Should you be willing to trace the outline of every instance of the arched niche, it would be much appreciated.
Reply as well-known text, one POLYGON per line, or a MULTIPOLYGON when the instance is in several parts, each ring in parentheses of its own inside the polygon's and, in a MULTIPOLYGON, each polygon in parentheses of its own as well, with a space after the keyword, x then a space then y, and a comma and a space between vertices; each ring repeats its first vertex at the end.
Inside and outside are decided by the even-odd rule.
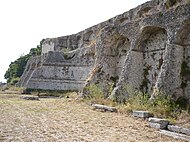
POLYGON ((141 18, 146 16, 147 14, 148 16, 148 12, 154 7, 143 7, 145 8, 141 9, 137 12, 138 17, 141 18))
POLYGON ((80 48, 82 44, 82 39, 81 35, 78 35, 77 38, 77 44, 78 48, 80 48))
POLYGON ((189 37, 190 39, 189 35, 190 37, 190 20, 187 20, 183 22, 185 23, 181 25, 183 25, 178 31, 176 35, 176 38, 175 43, 180 45, 183 46, 188 46, 190 43, 189 37))
POLYGON ((88 30, 85 34, 84 32, 83 39, 84 41, 89 42, 91 39, 92 41, 93 35, 93 31, 91 29, 89 32, 88 30))
POLYGON ((176 35, 176 44, 181 45, 183 48, 183 61, 181 65, 181 73, 180 75, 182 80, 181 87, 183 91, 183 95, 184 95, 188 98, 190 98, 190 68, 190 20, 186 20, 188 21, 184 21, 184 24, 183 22, 182 26, 178 31, 176 35))
POLYGON ((143 64, 143 73, 142 71, 143 80, 140 86, 140 90, 144 92, 149 93, 151 94, 157 80, 161 67, 163 63, 165 50, 166 46, 167 38, 167 33, 165 29, 160 27, 154 26, 148 26, 143 29, 140 36, 139 37, 137 45, 135 50, 142 53, 143 55, 142 66, 143 64))
POLYGON ((90 31, 85 31, 83 35, 82 44, 81 46, 84 47, 91 45, 92 42, 94 38, 94 34, 92 30, 88 30, 90 31))

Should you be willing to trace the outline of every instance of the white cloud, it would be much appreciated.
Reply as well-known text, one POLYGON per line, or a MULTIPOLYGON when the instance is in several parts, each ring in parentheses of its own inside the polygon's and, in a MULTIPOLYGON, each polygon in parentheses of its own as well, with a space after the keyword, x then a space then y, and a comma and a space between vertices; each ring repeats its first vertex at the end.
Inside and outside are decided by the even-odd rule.
POLYGON ((16 59, 22 54, 28 53, 30 49, 35 47, 43 38, 54 37, 62 36, 76 33, 89 27, 104 21, 117 15, 127 11, 131 8, 133 8, 139 4, 140 4, 148 0, 145 0, 106 0, 45 0, 0 0, 0 58, 0 81, 5 81, 3 76, 8 67, 10 63, 16 59))

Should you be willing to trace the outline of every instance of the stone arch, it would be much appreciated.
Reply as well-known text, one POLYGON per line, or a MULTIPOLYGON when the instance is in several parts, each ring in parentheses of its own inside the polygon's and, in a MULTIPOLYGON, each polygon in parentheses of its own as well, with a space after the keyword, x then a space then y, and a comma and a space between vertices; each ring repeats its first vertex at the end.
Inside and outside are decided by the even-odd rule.
POLYGON ((145 7, 141 9, 137 12, 138 17, 141 18, 146 16, 147 14, 148 16, 149 11, 153 8, 151 7, 145 7))
POLYGON ((142 51, 146 49, 144 48, 145 46, 148 42, 149 39, 150 41, 150 38, 154 37, 152 36, 156 37, 160 34, 164 35, 164 37, 160 36, 158 37, 160 37, 159 41, 161 40, 165 40, 166 36, 167 36, 167 32, 164 28, 156 26, 147 26, 143 28, 140 33, 138 37, 137 36, 136 46, 134 50, 138 50, 142 51))
MULTIPOLYGON (((96 51, 96 61, 95 65, 91 71, 86 85, 87 86, 94 83, 100 86, 103 92, 105 97, 107 97, 111 94, 109 89, 112 85, 113 88, 118 82, 118 80, 120 76, 121 71, 124 65, 125 58, 129 49, 130 45, 130 43, 129 39, 125 36, 119 33, 118 28, 112 25, 110 25, 103 28, 102 28, 97 39, 97 44, 95 49, 96 51)), ((85 87, 82 93, 86 94, 85 91, 85 87)))
POLYGON ((127 17, 121 17, 120 19, 120 17, 116 19, 114 23, 117 24, 123 24, 129 21, 129 18, 127 17))
POLYGON ((142 64, 143 66, 142 74, 143 78, 142 82, 140 86, 140 90, 147 93, 151 94, 159 75, 161 67, 163 63, 164 59, 164 55, 166 46, 167 38, 167 33, 165 29, 160 27, 152 26, 148 26, 143 29, 139 38, 138 41, 135 51, 141 52, 143 56, 142 64))
POLYGON ((84 36, 83 40, 89 42, 91 39, 92 41, 93 35, 93 31, 91 29, 89 32, 88 30, 85 34, 84 32, 84 36))
POLYGON ((83 44, 82 45, 83 47, 91 45, 92 42, 94 38, 94 34, 92 30, 87 30, 89 31, 85 31, 83 35, 83 42, 82 40, 83 44))
MULTIPOLYGON (((121 35, 123 34, 119 33, 117 28, 113 26, 108 26, 104 28, 102 33, 104 33, 100 36, 103 40, 99 43, 99 41, 97 46, 100 47, 102 46, 100 54, 102 55, 100 56, 104 56, 104 63, 103 67, 105 71, 106 75, 107 73, 109 74, 107 78, 111 80, 116 84, 122 71, 127 54, 130 48, 131 42, 130 44, 129 38, 125 35, 121 35)), ((98 50, 100 49, 98 48, 97 48, 98 50)))
POLYGON ((189 42, 188 44, 188 40, 190 42, 188 39, 190 34, 190 20, 184 21, 184 24, 181 25, 183 25, 178 31, 176 35, 176 39, 175 40, 176 44, 177 44, 184 46, 188 46, 186 45, 190 44, 189 42))

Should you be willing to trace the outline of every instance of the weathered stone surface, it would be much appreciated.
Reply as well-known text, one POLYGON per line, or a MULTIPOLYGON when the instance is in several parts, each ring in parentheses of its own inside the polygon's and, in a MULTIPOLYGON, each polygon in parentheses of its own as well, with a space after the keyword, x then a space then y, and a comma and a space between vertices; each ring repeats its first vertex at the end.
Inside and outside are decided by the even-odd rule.
POLYGON ((166 129, 169 124, 169 121, 165 119, 153 118, 152 117, 148 119, 150 126, 157 129, 166 129))
POLYGON ((39 97, 37 96, 25 95, 26 96, 22 96, 19 98, 26 100, 39 100, 39 97))
POLYGON ((92 107, 96 109, 98 109, 102 111, 116 112, 117 112, 117 109, 114 107, 112 107, 104 105, 96 104, 92 104, 92 107))
POLYGON ((169 125, 167 126, 168 130, 179 133, 182 133, 190 136, 190 129, 181 127, 174 125, 169 125))
POLYGON ((161 130, 160 133, 164 135, 172 137, 176 139, 179 139, 184 140, 188 142, 190 142, 190 136, 189 136, 182 134, 177 133, 165 130, 161 130))
POLYGON ((133 116, 143 118, 148 118, 152 115, 147 111, 133 111, 133 116))
POLYGON ((98 84, 103 91, 105 96, 113 98, 120 102, 125 102, 125 101, 130 93, 126 86, 133 92, 140 91, 150 94, 153 99, 160 91, 177 99, 182 96, 190 100, 190 13, 190 7, 186 0, 177 1, 174 5, 167 6, 166 1, 151 0, 131 10, 106 21, 89 28, 76 34, 55 38, 45 39, 42 46, 42 56, 32 57, 28 62, 26 68, 18 84, 23 87, 36 89, 57 90, 82 90, 83 95, 88 95, 85 88, 91 84, 98 84), (115 87, 112 93, 108 90, 112 84, 115 87))

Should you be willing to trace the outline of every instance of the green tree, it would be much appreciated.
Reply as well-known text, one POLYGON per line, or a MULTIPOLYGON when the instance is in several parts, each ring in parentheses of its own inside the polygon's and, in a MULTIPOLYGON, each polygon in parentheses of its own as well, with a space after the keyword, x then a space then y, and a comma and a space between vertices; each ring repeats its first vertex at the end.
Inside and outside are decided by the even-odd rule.
POLYGON ((4 76, 5 79, 7 79, 7 83, 11 84, 12 85, 16 84, 19 80, 19 79, 23 73, 25 69, 27 62, 31 56, 33 56, 40 55, 42 50, 42 44, 44 40, 44 39, 39 43, 41 44, 36 46, 38 47, 30 49, 30 52, 28 54, 24 55, 22 55, 17 59, 9 65, 9 67, 4 76))
POLYGON ((15 80, 14 83, 12 81, 16 78, 20 77, 22 74, 25 68, 27 62, 30 57, 30 55, 28 54, 26 55, 22 56, 24 55, 22 55, 16 60, 9 65, 9 67, 4 76, 5 79, 7 79, 7 83, 10 83, 13 84, 17 82, 15 80))

